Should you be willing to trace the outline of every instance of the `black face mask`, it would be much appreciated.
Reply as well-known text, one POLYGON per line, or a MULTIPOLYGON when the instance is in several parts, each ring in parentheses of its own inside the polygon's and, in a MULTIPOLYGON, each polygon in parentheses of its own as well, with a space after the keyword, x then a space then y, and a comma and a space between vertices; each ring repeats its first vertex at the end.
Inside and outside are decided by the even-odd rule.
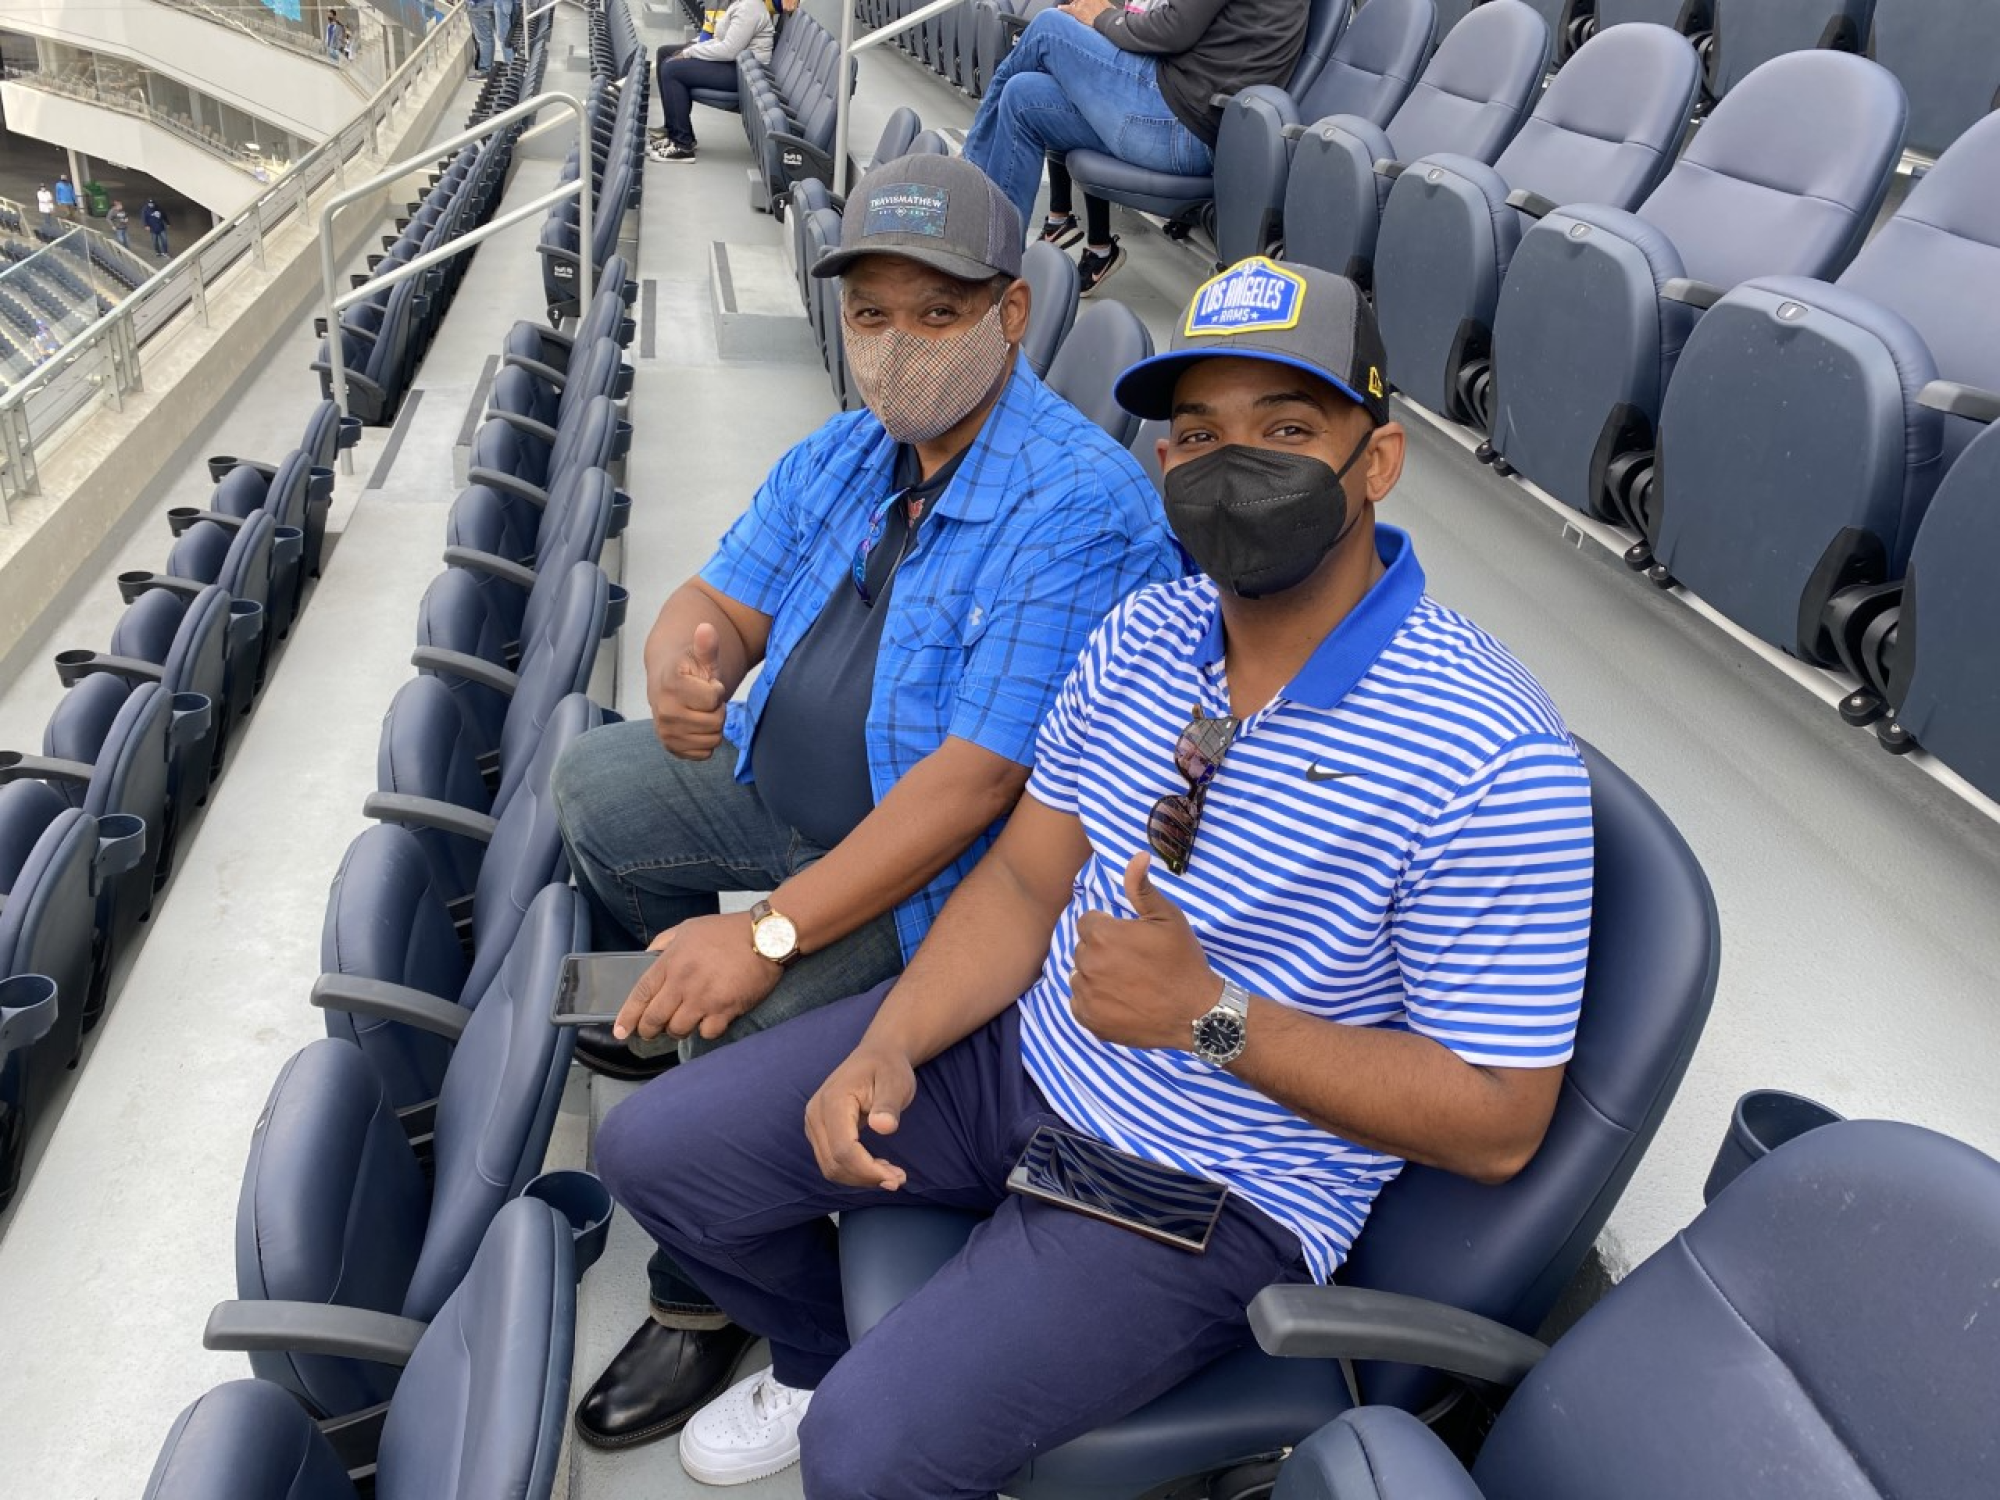
POLYGON ((1309 577, 1359 518, 1359 508, 1351 519, 1341 480, 1364 453, 1372 433, 1364 437, 1339 472, 1307 454, 1231 444, 1172 469, 1165 475, 1165 511, 1171 529, 1199 568, 1221 587, 1244 598, 1261 598, 1291 589, 1309 577))

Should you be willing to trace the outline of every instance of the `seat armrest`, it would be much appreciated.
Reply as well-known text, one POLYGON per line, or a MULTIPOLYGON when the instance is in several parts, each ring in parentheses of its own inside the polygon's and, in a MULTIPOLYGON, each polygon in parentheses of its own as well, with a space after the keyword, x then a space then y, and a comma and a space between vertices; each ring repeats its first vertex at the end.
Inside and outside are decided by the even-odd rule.
POLYGON ((63 652, 58 654, 55 668, 64 687, 72 686, 83 677, 97 673, 110 673, 134 683, 163 681, 163 666, 140 659, 106 653, 90 652, 85 653, 63 652))
POLYGON ((518 354, 508 354, 503 357, 503 366, 521 369, 559 390, 567 378, 566 371, 555 366, 518 354))
POLYGON ((1400 177, 1408 168, 1408 163, 1402 161, 1384 158, 1375 160, 1372 165, 1375 175, 1392 181, 1400 177))
POLYGON ((0 752, 0 786, 19 779, 32 779, 88 785, 94 773, 93 765, 78 761, 14 752, 0 752))
POLYGON ((1383 1361, 1423 1366, 1469 1379, 1505 1387, 1516 1386, 1548 1351, 1541 1342, 1481 1316, 1424 1299, 1360 1288, 1335 1285, 1290 1284, 1267 1287, 1250 1304, 1249 1320, 1258 1344, 1269 1354, 1290 1357, 1383 1361))
POLYGON ((456 1003, 415 988, 353 975, 323 972, 312 989, 311 1002, 315 1007, 404 1023, 457 1042, 472 1013, 456 1003))
POLYGON ((497 554, 452 544, 444 550, 443 560, 448 567, 457 567, 484 574, 527 591, 532 589, 537 579, 536 570, 497 554))
POLYGON ((359 1308, 299 1301, 230 1300, 216 1304, 203 1331, 203 1346, 209 1350, 243 1352, 272 1351, 356 1359, 397 1367, 407 1365, 428 1325, 421 1321, 359 1308))
POLYGON ((518 431, 526 433, 553 447, 558 437, 556 429, 519 413, 489 409, 486 418, 501 420, 518 431))
POLYGON ((380 821, 419 826, 474 840, 482 844, 490 843, 498 824, 497 818, 464 808, 443 800, 404 793, 376 791, 368 794, 362 806, 363 815, 380 821))
POLYGON ((482 466, 473 466, 468 473, 468 483, 484 485, 499 492, 522 500, 539 510, 547 508, 548 495, 545 489, 531 484, 513 475, 482 466))
POLYGON ((787 132, 773 132, 768 139, 777 146, 780 168, 787 183, 794 183, 810 178, 831 184, 834 177, 834 165, 832 156, 798 135, 787 132))
POLYGON ((1691 278, 1677 277, 1668 280, 1661 289, 1661 295, 1666 299, 1704 311, 1712 307, 1726 295, 1728 289, 1691 278))
POLYGON ((1559 205, 1552 200, 1529 189, 1516 189, 1508 193, 1505 201, 1508 206, 1538 220, 1556 210, 1559 205))
POLYGON ((1918 403, 1928 408, 1983 424, 1990 424, 2000 420, 2000 393, 1949 380, 1934 380, 1926 384, 1918 394, 1918 403))
POLYGON ((517 688, 519 679, 516 674, 474 655, 430 646, 419 646, 412 652, 411 663, 420 669, 461 677, 511 697, 517 688))
POLYGON ((1281 132, 1284 139, 1293 142, 1300 140, 1310 130, 1311 126, 1304 122, 1284 124, 1281 132))

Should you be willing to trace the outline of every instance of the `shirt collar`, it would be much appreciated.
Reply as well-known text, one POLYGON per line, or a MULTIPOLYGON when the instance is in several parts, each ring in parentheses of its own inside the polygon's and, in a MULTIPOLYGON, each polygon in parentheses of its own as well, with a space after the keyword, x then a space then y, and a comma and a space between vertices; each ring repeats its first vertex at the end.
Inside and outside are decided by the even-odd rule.
MULTIPOLYGON (((1426 581, 1407 532, 1378 523, 1373 537, 1385 571, 1329 634, 1278 697, 1312 708, 1327 710, 1335 709, 1393 639, 1424 593, 1426 581)), ((1205 668, 1221 662, 1224 655, 1223 621, 1218 598, 1196 652, 1197 664, 1205 668)))

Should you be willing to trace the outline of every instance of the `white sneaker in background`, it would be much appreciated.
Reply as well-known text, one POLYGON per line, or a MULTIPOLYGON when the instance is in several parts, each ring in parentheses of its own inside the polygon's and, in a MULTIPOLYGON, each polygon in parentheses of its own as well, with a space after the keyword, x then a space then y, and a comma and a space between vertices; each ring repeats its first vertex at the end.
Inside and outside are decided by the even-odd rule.
POLYGON ((735 1384, 689 1419, 680 1433, 679 1457, 688 1476, 705 1485, 726 1486, 748 1483, 780 1472, 800 1460, 799 1428, 813 1393, 779 1384, 767 1367, 735 1384))

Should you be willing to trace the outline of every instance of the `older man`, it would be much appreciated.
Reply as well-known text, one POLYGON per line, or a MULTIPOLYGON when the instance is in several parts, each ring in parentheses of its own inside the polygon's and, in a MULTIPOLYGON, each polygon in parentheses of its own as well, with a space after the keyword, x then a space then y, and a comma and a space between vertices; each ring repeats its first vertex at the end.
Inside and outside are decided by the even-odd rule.
MULTIPOLYGON (((1017 354, 1030 312, 1018 218, 990 180, 964 160, 915 156, 873 168, 846 206, 842 242, 814 271, 840 279, 847 358, 868 410, 837 417, 786 455, 704 568, 669 597, 646 644, 650 719, 589 734, 558 765, 554 794, 566 842, 604 947, 649 943, 663 953, 611 1035, 585 1033, 578 1046, 585 1063, 629 1077, 661 1070, 632 1058, 623 1041, 687 1038, 690 1052, 767 1028, 895 974, 1013 806, 1028 776, 1037 729, 1087 632, 1125 592, 1181 570, 1154 493, 1133 457, 1039 381, 1017 354), (770 891, 749 913, 717 914, 718 891, 770 891), (744 704, 729 701, 757 664, 764 668, 744 704)), ((667 1434, 726 1383, 750 1340, 662 1255, 653 1263, 653 1313, 578 1406, 578 1432, 593 1444, 623 1447, 667 1434)))
POLYGON ((1589 790, 1579 754, 1546 696, 1494 640, 1429 599, 1408 537, 1374 521, 1404 461, 1371 309, 1345 278, 1253 259, 1199 290, 1170 352, 1126 372, 1118 393, 1132 412, 1173 422, 1161 447, 1167 520, 1205 575, 1143 589, 1113 611, 1088 645, 1041 731, 1027 794, 992 850, 960 887, 902 978, 699 1062, 620 1105, 598 1134, 598 1163, 614 1194, 728 1311, 771 1340, 773 1359, 686 1424, 680 1457, 697 1480, 742 1483, 802 1459, 809 1500, 972 1500, 993 1495, 1032 1457, 1137 1408, 1248 1340, 1246 1305, 1266 1284, 1330 1277, 1404 1159, 1499 1182, 1528 1162, 1547 1127, 1572 1043, 1586 960, 1592 878, 1589 790), (1044 1126, 1127 1155, 1228 1192, 1200 1255, 1043 1199, 1007 1193, 1009 1170, 1044 1126), (829 1213, 902 1201, 992 1213, 928 1284, 851 1346, 829 1213))

